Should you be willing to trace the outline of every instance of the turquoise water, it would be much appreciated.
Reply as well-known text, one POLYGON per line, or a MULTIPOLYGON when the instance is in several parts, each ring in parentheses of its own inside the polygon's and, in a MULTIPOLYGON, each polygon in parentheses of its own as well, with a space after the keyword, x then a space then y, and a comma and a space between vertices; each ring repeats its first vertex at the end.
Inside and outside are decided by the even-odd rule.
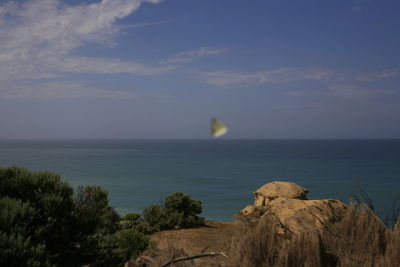
POLYGON ((400 193, 400 140, 223 140, 136 140, 22 141, 0 141, 0 166, 16 165, 35 170, 50 170, 60 173, 63 179, 74 185, 99 185, 109 190, 110 203, 122 214, 132 211, 139 212, 149 204, 160 204, 166 195, 178 191, 184 192, 203 202, 203 216, 209 219, 231 221, 234 213, 253 201, 252 192, 264 184, 275 180, 292 181, 310 189, 309 199, 336 198, 347 202, 350 196, 358 193, 358 184, 371 196, 378 212, 382 215, 388 214, 392 208, 393 201, 400 193))

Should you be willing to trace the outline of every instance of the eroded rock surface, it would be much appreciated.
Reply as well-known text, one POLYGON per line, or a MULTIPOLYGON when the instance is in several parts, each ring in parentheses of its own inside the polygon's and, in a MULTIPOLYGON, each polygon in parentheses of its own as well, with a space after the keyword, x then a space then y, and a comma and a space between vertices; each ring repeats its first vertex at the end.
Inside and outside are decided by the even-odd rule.
MULTIPOLYGON (((253 227, 259 227, 261 223, 278 221, 278 227, 273 229, 283 238, 289 238, 293 235, 310 231, 323 231, 325 226, 330 220, 334 220, 339 216, 344 213, 347 208, 345 204, 335 199, 313 200, 307 200, 307 189, 296 184, 287 182, 273 182, 263 186, 253 193, 256 197, 254 205, 249 205, 239 212, 236 217, 239 221, 249 222, 253 227), (275 220, 268 220, 270 215, 275 220)), ((206 226, 200 228, 163 231, 156 233, 150 239, 156 243, 155 247, 150 246, 140 257, 127 262, 125 266, 161 266, 173 258, 190 255, 195 255, 206 252, 221 252, 229 254, 232 245, 238 236, 238 233, 243 234, 240 230, 242 224, 238 223, 214 222, 206 222, 206 226)), ((193 266, 237 266, 232 257, 217 256, 217 257, 200 258, 186 264, 193 266)))
POLYGON ((282 182, 276 181, 278 182, 273 182, 266 184, 258 189, 254 193, 255 197, 255 201, 254 206, 266 206, 271 200, 282 197, 288 198, 299 199, 307 199, 306 196, 308 192, 307 189, 296 184, 291 182, 282 182))
POLYGON ((334 199, 314 200, 307 200, 306 196, 309 190, 294 183, 288 182, 272 182, 263 186, 254 192, 255 196, 255 201, 254 205, 249 205, 240 211, 239 217, 256 219, 262 216, 275 216, 279 221, 281 225, 280 232, 286 232, 299 233, 311 229, 318 230, 322 230, 328 221, 333 219, 345 211, 347 207, 344 203, 334 199))

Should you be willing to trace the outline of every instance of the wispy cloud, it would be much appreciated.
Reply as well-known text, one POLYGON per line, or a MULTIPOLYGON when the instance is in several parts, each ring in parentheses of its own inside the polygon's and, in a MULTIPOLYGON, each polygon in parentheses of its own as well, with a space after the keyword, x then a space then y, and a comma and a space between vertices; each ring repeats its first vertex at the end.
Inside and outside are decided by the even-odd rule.
POLYGON ((270 70, 253 72, 225 71, 204 72, 200 71, 194 71, 193 73, 196 77, 213 86, 229 88, 230 87, 245 87, 277 83, 286 83, 301 80, 329 80, 336 73, 321 69, 310 69, 289 67, 287 68, 282 68, 270 70))
POLYGON ((138 75, 148 75, 164 73, 173 69, 173 66, 148 65, 135 62, 117 59, 101 58, 92 58, 74 55, 75 49, 91 43, 97 43, 112 46, 120 28, 117 21, 128 16, 137 10, 143 2, 157 3, 162 0, 105 0, 89 4, 69 5, 59 0, 29 0, 24 2, 10 1, 0 4, 0 85, 6 81, 13 81, 18 82, 25 79, 55 78, 65 73, 78 72, 107 74, 120 73, 128 73, 138 75))
POLYGON ((54 81, 52 82, 40 82, 38 83, 24 82, 9 84, 0 88, 0 98, 10 99, 21 98, 38 98, 43 99, 50 98, 54 99, 55 98, 103 98, 122 99, 142 97, 161 98, 170 98, 170 95, 158 94, 150 94, 140 93, 130 90, 131 91, 123 90, 110 90, 106 88, 96 87, 91 86, 84 83, 74 82, 66 82, 54 81))
POLYGON ((90 73, 109 74, 122 73, 126 73, 142 75, 149 75, 160 74, 168 72, 173 70, 177 68, 177 67, 173 65, 157 66, 150 66, 143 64, 115 59, 92 58, 88 57, 71 57, 65 59, 61 61, 54 61, 53 64, 57 67, 59 71, 67 72, 90 73))
POLYGON ((228 51, 228 49, 224 48, 223 48, 202 47, 200 49, 196 50, 190 50, 181 52, 163 61, 163 63, 170 63, 177 64, 188 63, 199 58, 206 56, 217 55, 222 54, 228 51))
POLYGON ((0 48, 3 50, 17 50, 25 55, 29 52, 35 52, 42 50, 49 50, 58 54, 66 54, 75 48, 83 45, 88 42, 107 43, 112 41, 112 37, 118 29, 115 25, 116 21, 127 16, 139 8, 141 0, 104 0, 97 3, 82 5, 68 6, 57 0, 31 0, 21 4, 14 2, 9 2, 3 5, 8 6, 3 13, 1 17, 8 16, 12 19, 4 20, 1 31, 2 40, 0 48))
POLYGON ((119 25, 118 28, 120 29, 124 29, 139 28, 153 26, 157 25, 161 25, 166 23, 168 22, 162 21, 157 21, 155 22, 149 22, 133 24, 125 25, 119 25))
POLYGON ((364 87, 357 84, 332 84, 329 88, 329 92, 334 95, 341 98, 352 99, 361 99, 372 98, 385 95, 391 95, 399 93, 394 90, 382 88, 374 88, 364 87))
POLYGON ((400 69, 388 69, 390 70, 385 70, 381 71, 366 73, 360 73, 356 75, 355 76, 357 81, 362 82, 368 82, 380 80, 393 77, 400 76, 400 69))
MULTIPOLYGON (((166 22, 157 22, 128 25, 119 24, 119 20, 124 18, 135 12, 143 2, 158 3, 162 0, 104 0, 88 4, 71 5, 59 0, 30 0, 23 2, 12 0, 0 4, 0 85, 3 90, 0 94, 10 96, 33 96, 41 94, 47 97, 51 96, 56 97, 57 92, 64 97, 79 96, 84 97, 88 92, 95 93, 95 89, 87 85, 83 86, 79 83, 65 83, 59 79, 69 74, 78 73, 108 74, 125 73, 135 75, 153 75, 164 74, 175 70, 184 64, 202 57, 221 54, 227 52, 226 48, 201 47, 200 49, 181 52, 165 60, 159 64, 147 64, 115 58, 109 58, 80 56, 76 53, 77 49, 94 43, 112 47, 121 30, 136 27, 142 27, 161 24, 166 22), (47 83, 41 79, 53 79, 54 83, 47 83), (11 88, 17 92, 5 91, 5 88, 11 88), (65 90, 70 90, 72 94, 67 94, 65 90), (79 95, 78 90, 86 90, 79 95), (27 89, 29 83, 32 89, 27 89)), ((103 92, 96 91, 96 95, 108 95, 103 92)))
POLYGON ((361 73, 347 73, 319 68, 310 68, 288 67, 262 71, 248 72, 232 71, 224 70, 208 72, 202 71, 192 71, 192 74, 199 80, 215 87, 224 88, 244 88, 258 86, 264 86, 267 88, 275 84, 287 84, 295 82, 310 81, 314 81, 319 84, 320 90, 301 89, 295 90, 286 90, 282 92, 286 96, 303 96, 313 94, 329 95, 344 98, 364 98, 395 94, 400 92, 392 89, 385 89, 384 87, 372 88, 368 83, 394 77, 400 77, 400 70, 396 69, 361 73))

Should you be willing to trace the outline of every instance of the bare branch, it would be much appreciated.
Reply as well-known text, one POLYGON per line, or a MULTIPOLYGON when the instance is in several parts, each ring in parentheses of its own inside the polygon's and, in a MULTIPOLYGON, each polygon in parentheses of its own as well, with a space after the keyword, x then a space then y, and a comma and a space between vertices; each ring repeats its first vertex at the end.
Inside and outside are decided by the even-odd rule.
POLYGON ((205 253, 189 256, 184 257, 180 257, 173 259, 166 263, 161 266, 164 267, 168 266, 173 263, 183 261, 199 258, 206 257, 212 257, 222 255, 220 256, 228 257, 228 255, 222 252, 208 252, 210 253, 205 253))

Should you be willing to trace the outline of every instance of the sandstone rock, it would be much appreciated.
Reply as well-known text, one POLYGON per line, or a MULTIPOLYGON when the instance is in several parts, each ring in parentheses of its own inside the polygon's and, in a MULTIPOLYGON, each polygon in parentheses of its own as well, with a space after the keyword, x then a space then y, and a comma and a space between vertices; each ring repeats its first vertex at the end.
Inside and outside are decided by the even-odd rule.
POLYGON ((248 205, 243 209, 239 212, 245 216, 254 215, 259 217, 267 211, 267 207, 266 206, 262 206, 248 205))
POLYGON ((322 231, 327 222, 345 211, 347 207, 344 203, 334 199, 314 200, 305 200, 285 198, 278 198, 271 201, 267 211, 263 216, 268 216, 273 215, 278 218, 283 228, 288 231, 294 233, 299 233, 304 232, 307 230, 312 230, 322 231))
POLYGON ((255 201, 254 206, 264 206, 268 205, 271 200, 282 197, 286 198, 303 199, 307 199, 306 196, 308 192, 307 189, 296 184, 291 182, 273 182, 264 185, 258 189, 254 192, 255 197, 255 201))
POLYGON ((347 208, 347 205, 335 199, 313 200, 307 200, 306 196, 308 192, 307 189, 291 182, 272 182, 263 186, 254 192, 256 198, 254 205, 249 205, 242 209, 236 218, 240 220, 244 219, 250 221, 258 220, 264 216, 273 216, 279 221, 280 229, 277 229, 279 233, 300 233, 309 230, 318 231, 322 231, 327 222, 344 212, 347 208))
POLYGON ((256 209, 256 206, 252 205, 250 205, 246 206, 244 209, 243 208, 240 212, 245 215, 247 215, 255 213, 256 209))

